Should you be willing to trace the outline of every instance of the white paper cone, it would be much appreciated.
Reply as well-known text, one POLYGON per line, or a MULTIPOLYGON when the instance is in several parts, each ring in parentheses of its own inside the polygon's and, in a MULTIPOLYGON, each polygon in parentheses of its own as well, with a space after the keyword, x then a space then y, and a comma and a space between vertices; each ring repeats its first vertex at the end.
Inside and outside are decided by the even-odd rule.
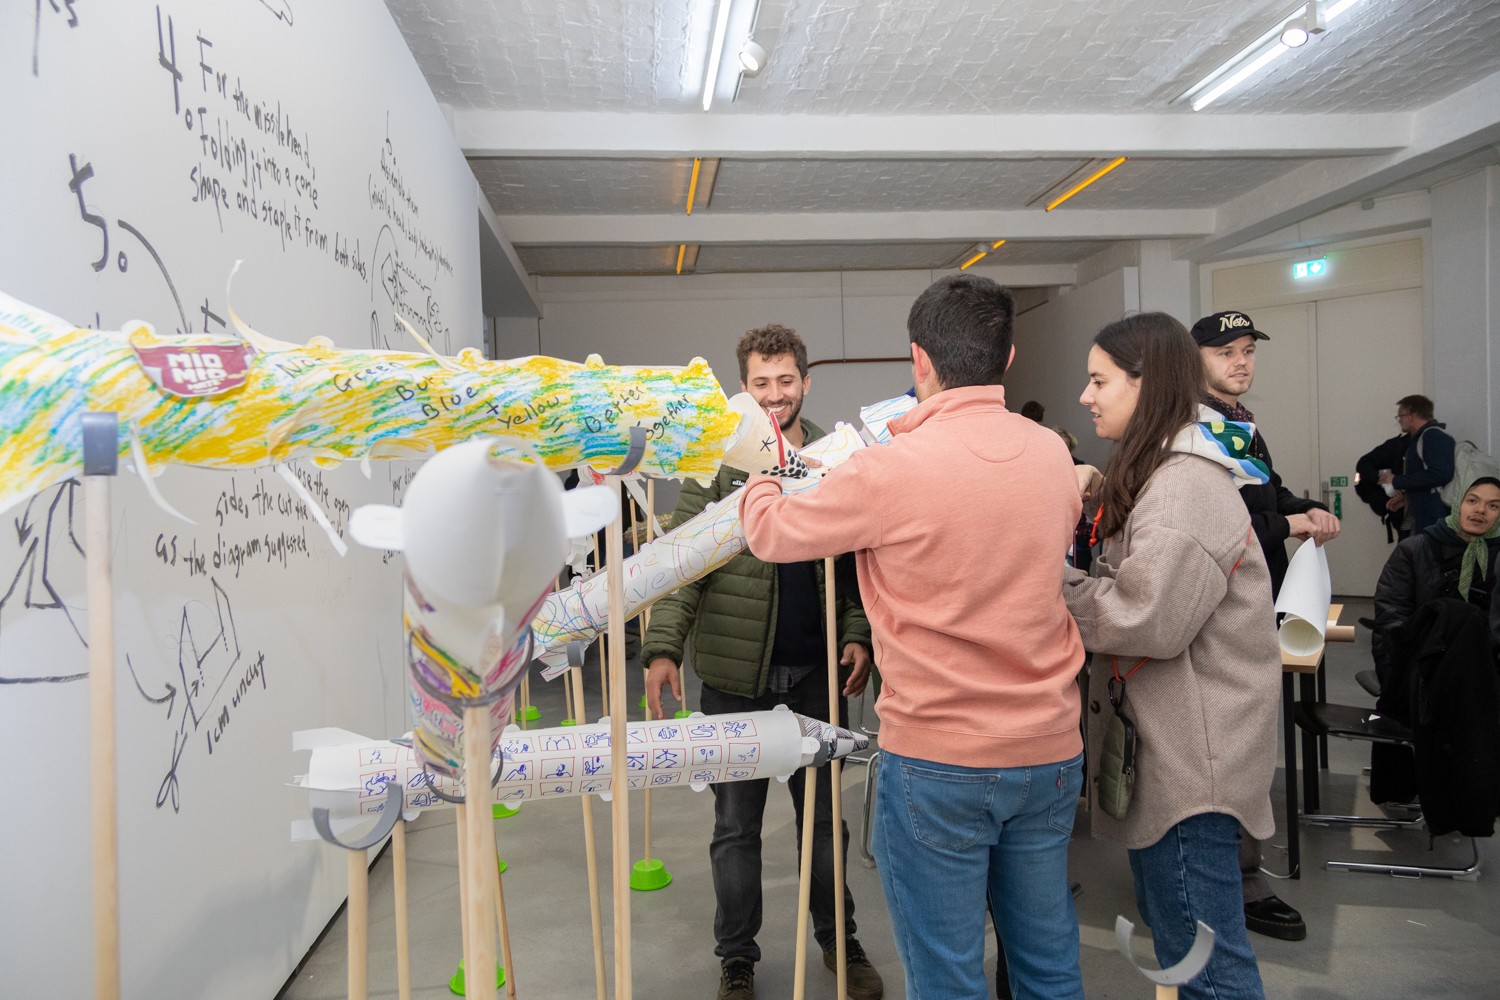
POLYGON ((1279 633, 1281 649, 1290 655, 1307 656, 1315 654, 1323 645, 1331 598, 1331 583, 1326 552, 1309 540, 1304 542, 1292 557, 1274 609, 1285 615, 1279 633))

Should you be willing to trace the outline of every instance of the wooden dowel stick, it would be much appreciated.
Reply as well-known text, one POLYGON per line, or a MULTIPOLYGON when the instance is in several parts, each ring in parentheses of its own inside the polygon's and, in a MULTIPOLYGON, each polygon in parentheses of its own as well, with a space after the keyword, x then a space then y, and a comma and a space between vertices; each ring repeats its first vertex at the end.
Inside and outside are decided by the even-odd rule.
POLYGON ((644 791, 643 818, 644 829, 643 836, 643 858, 647 860, 652 859, 651 847, 652 798, 650 789, 648 788, 644 791))
MULTIPOLYGON (((608 670, 608 647, 609 643, 608 624, 606 630, 598 645, 599 666, 601 690, 601 717, 609 715, 612 702, 610 696, 608 670)), ((601 561, 601 554, 596 533, 593 543, 594 565, 596 572, 605 572, 604 567, 601 561)))
MULTIPOLYGON (((652 859, 651 846, 652 816, 652 793, 649 785, 643 794, 643 859, 648 860, 652 859)), ((635 551, 639 551, 641 544, 641 531, 637 513, 637 506, 633 498, 629 506, 630 516, 631 542, 635 551)), ((638 615, 636 619, 642 640, 644 640, 645 619, 643 615, 638 615)), ((649 703, 645 709, 645 719, 650 719, 649 703)))
MULTIPOLYGON (((612 773, 612 845, 614 901, 615 1000, 632 1000, 630 901, 629 877, 631 869, 626 722, 627 718, 624 644, 623 544, 621 520, 617 517, 606 528, 609 618, 608 647, 614 668, 609 677, 612 773)), ((611 476, 606 479, 613 493, 615 508, 619 509, 621 493, 620 477, 611 476)))
POLYGON ((523 675, 520 687, 520 699, 521 703, 519 712, 520 726, 522 730, 526 730, 529 725, 528 715, 531 706, 529 670, 523 675))
POLYGON ((467 818, 467 807, 461 803, 455 805, 455 817, 457 840, 458 879, 460 890, 461 941, 465 961, 468 957, 470 937, 472 937, 468 910, 464 900, 463 885, 463 876, 467 869, 468 852, 466 839, 468 827, 467 818))
MULTIPOLYGON (((847 993, 847 976, 844 883, 845 879, 842 828, 842 807, 841 760, 832 760, 829 764, 832 833, 833 839, 833 883, 836 937, 836 999, 845 1000, 847 993)), ((839 635, 835 583, 835 560, 830 557, 824 559, 824 594, 829 720, 832 725, 839 726, 839 635)))
MULTIPOLYGON (((582 809, 593 941, 596 982, 596 1000, 605 1000, 606 988, 606 978, 595 831, 592 808, 593 796, 586 794, 580 797, 582 809)), ((570 685, 576 685, 577 691, 575 700, 578 705, 583 705, 583 675, 580 667, 568 670, 570 685)), ((585 724, 586 720, 579 719, 579 725, 585 724)))
POLYGON ((348 863, 347 934, 347 991, 349 1000, 368 1000, 367 977, 368 929, 369 914, 367 854, 365 850, 346 851, 348 863))
POLYGON ((566 713, 566 718, 573 721, 578 724, 583 724, 581 719, 574 715, 574 701, 570 669, 569 676, 564 685, 566 713))
POLYGON ((406 819, 397 820, 393 829, 392 846, 395 930, 397 954, 398 1000, 411 1000, 410 951, 410 940, 408 919, 406 819))
POLYGON ((90 789, 92 840, 92 860, 94 996, 98 1000, 114 1000, 120 995, 119 899, 114 658, 114 633, 111 528, 111 475, 84 476, 86 579, 88 622, 90 789))
POLYGON ((801 852, 799 871, 799 891, 797 933, 794 973, 794 1000, 804 1000, 805 994, 807 967, 807 937, 810 907, 811 879, 814 827, 816 773, 814 768, 803 768, 804 783, 801 852))
POLYGON ((492 800, 488 762, 491 757, 489 708, 481 706, 465 708, 463 715, 464 728, 462 736, 466 809, 466 870, 461 873, 465 909, 469 914, 470 937, 466 951, 466 996, 480 1000, 495 1000, 495 986, 493 970, 496 964, 495 936, 488 929, 494 925, 494 877, 488 872, 494 863, 492 800))
POLYGON ((508 930, 508 923, 503 892, 503 877, 500 871, 500 857, 496 852, 493 878, 494 880, 493 890, 496 903, 495 910, 501 950, 501 963, 506 972, 505 982, 508 996, 511 1000, 516 1000, 516 992, 515 973, 508 930))

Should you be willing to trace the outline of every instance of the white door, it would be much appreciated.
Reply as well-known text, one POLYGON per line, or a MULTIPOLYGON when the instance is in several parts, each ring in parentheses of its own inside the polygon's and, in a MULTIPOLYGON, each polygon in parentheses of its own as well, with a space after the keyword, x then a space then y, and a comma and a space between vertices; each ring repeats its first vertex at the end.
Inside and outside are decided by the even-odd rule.
MULTIPOLYGON (((1316 352, 1316 435, 1319 485, 1326 486, 1332 476, 1348 477, 1350 488, 1342 490, 1343 521, 1340 537, 1327 548, 1334 594, 1370 597, 1391 547, 1379 519, 1353 494, 1354 465, 1359 457, 1399 431, 1394 419, 1396 399, 1422 391, 1422 291, 1414 287, 1392 291, 1323 300, 1315 303, 1314 340, 1316 352)), ((1279 473, 1282 456, 1273 450, 1279 473)))
POLYGON ((1314 336, 1314 303, 1246 309, 1256 328, 1271 338, 1257 344, 1255 378, 1251 389, 1241 400, 1255 415, 1256 423, 1271 455, 1273 467, 1285 487, 1300 496, 1320 497, 1316 436, 1308 431, 1316 425, 1316 350, 1314 336))

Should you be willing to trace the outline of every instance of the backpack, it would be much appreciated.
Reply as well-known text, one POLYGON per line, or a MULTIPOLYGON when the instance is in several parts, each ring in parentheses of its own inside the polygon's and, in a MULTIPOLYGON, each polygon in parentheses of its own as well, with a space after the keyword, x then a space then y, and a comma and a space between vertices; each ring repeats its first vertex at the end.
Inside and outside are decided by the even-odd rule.
MULTIPOLYGON (((1491 457, 1478 449, 1471 440, 1456 440, 1454 451, 1454 475, 1449 481, 1438 488, 1437 492, 1441 502, 1451 510, 1455 510, 1462 498, 1462 491, 1477 478, 1486 476, 1500 479, 1500 465, 1491 457)), ((1420 455, 1420 440, 1418 448, 1420 455)))
POLYGON ((1378 518, 1386 525, 1388 542, 1393 542, 1405 511, 1392 512, 1387 510, 1388 497, 1378 479, 1380 469, 1396 470, 1401 468, 1409 439, 1405 433, 1392 437, 1358 459, 1355 468, 1355 491, 1360 500, 1366 503, 1378 518))

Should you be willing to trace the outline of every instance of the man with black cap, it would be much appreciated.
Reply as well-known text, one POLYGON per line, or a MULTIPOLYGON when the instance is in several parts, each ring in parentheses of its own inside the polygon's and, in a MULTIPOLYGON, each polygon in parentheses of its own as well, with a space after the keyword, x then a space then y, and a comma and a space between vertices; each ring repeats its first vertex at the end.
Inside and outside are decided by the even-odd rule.
MULTIPOLYGON (((1274 470, 1265 441, 1257 429, 1251 442, 1250 455, 1264 463, 1271 476, 1268 484, 1246 486, 1240 490, 1270 571, 1274 601, 1289 565, 1284 542, 1290 537, 1309 539, 1321 545, 1339 535, 1340 523, 1321 503, 1298 497, 1285 487, 1274 470)), ((1229 419, 1254 423, 1254 415, 1238 401, 1254 381, 1256 343, 1270 338, 1255 328, 1249 316, 1239 311, 1223 311, 1201 318, 1190 330, 1204 360, 1207 389, 1204 404, 1229 419)), ((1306 937, 1306 925, 1300 913, 1275 895, 1260 870, 1261 845, 1242 828, 1240 857, 1247 929, 1292 942, 1306 937)))

